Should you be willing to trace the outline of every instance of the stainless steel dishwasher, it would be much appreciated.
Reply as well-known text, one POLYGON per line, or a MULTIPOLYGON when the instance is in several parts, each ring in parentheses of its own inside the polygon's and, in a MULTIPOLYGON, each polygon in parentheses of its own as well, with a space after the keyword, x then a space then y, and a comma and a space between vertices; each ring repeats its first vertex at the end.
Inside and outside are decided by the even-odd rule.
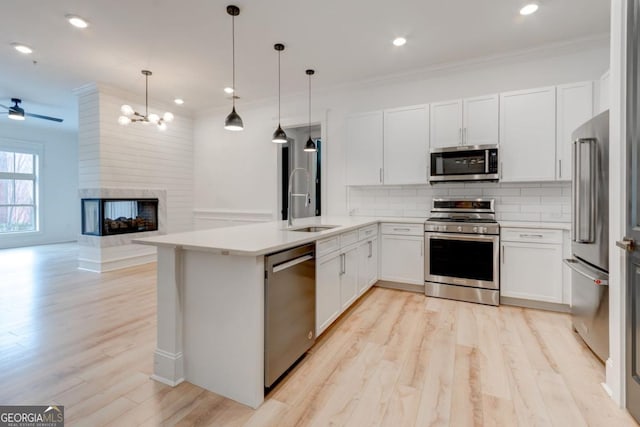
POLYGON ((299 359, 315 343, 315 244, 312 243, 265 256, 265 373, 264 377, 265 387, 269 387, 299 359))

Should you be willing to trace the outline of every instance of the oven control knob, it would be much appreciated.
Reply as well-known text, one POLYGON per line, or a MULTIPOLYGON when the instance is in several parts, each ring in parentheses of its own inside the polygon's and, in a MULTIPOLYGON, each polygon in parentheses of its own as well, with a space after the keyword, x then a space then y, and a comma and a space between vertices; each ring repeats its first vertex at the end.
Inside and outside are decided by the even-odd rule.
POLYGON ((487 233, 488 229, 487 227, 483 227, 482 229, 482 233, 487 233))
POLYGON ((457 229, 458 232, 462 232, 463 229, 462 226, 458 226, 457 229))
POLYGON ((482 227, 480 227, 480 231, 478 227, 474 226, 472 229, 473 232, 476 233, 479 231, 482 232, 482 227))

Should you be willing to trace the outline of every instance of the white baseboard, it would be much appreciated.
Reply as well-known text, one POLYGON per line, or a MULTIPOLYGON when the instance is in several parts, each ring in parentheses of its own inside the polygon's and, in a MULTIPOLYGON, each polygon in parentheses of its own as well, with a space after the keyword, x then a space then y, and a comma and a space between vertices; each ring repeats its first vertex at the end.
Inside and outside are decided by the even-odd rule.
POLYGON ((185 381, 184 376, 184 363, 183 354, 181 353, 174 354, 157 348, 154 353, 154 372, 151 376, 151 378, 161 383, 169 385, 173 387, 185 381))
POLYGON ((152 263, 157 261, 157 254, 145 254, 143 255, 136 255, 115 259, 99 261, 83 258, 79 258, 78 263, 79 261, 78 269, 83 270, 90 271, 99 273, 117 270, 144 264, 152 263))

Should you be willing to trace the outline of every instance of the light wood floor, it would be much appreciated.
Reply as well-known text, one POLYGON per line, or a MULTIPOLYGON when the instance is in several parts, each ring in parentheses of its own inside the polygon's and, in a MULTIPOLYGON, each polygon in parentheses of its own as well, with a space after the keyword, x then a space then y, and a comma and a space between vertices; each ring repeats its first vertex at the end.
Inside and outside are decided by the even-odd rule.
POLYGON ((418 294, 375 288, 367 294, 321 338, 311 352, 267 398, 256 411, 185 382, 174 389, 149 379, 155 342, 155 264, 100 275, 76 270, 77 246, 70 244, 0 251, 0 404, 64 404, 67 425, 112 426, 144 425, 279 426, 309 425, 388 426, 633 426, 635 422, 609 399, 599 384, 604 380, 604 368, 571 330, 568 315, 503 306, 499 308, 428 298, 418 294))

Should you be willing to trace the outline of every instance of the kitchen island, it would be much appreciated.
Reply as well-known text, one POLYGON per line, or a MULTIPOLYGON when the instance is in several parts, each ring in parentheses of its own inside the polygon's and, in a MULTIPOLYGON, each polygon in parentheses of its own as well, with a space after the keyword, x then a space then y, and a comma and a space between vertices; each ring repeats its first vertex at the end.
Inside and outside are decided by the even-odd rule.
MULTIPOLYGON (((135 240, 134 243, 157 246, 157 347, 154 354, 154 368, 153 379, 172 386, 187 381, 257 409, 264 399, 264 255, 326 238, 380 222, 379 218, 338 216, 327 216, 296 220, 293 228, 311 225, 331 225, 336 227, 316 232, 291 231, 285 221, 279 221, 232 227, 172 234, 135 240)), ((420 223, 425 219, 393 218, 394 222, 420 223)))

